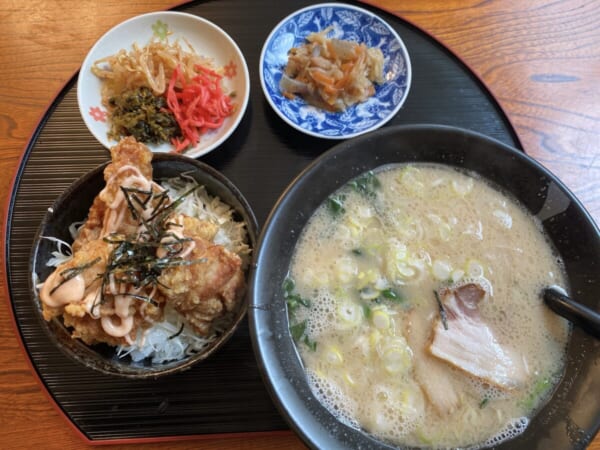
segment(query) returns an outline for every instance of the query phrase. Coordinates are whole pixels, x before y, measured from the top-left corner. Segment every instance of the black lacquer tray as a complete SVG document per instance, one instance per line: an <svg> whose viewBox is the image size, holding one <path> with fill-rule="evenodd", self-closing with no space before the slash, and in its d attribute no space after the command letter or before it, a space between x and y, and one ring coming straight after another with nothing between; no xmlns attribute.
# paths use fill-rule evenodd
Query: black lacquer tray
<svg viewBox="0 0 600 450"><path fill-rule="evenodd" d="M16 176L6 216L5 246L7 285L18 331L32 364L44 387L65 415L86 440L94 442L146 438L161 438L285 430L287 426L276 410L263 385L253 353L246 321L220 352L187 372L156 380L133 381L101 375L71 361L48 341L34 313L34 305L28 289L28 260L35 232L47 209L58 195L82 174L109 159L108 153L87 130L77 108L75 75L51 105L29 142ZM239 187L253 208L260 226L287 184L314 158L338 142L305 136L285 124L272 110L262 94L257 70L261 48L270 31L283 17L312 2L302 0L286 1L258 0L219 0L187 3L175 9L201 16L219 25L237 42L245 56L250 70L251 90L249 107L239 129L219 148L201 159L222 172ZM395 16L363 4L357 4L378 14L395 28L408 47L413 69L412 87L405 105L389 124L432 123L452 125L477 131L519 148L520 144L509 122L497 103L476 76L455 56L421 30Z"/></svg>

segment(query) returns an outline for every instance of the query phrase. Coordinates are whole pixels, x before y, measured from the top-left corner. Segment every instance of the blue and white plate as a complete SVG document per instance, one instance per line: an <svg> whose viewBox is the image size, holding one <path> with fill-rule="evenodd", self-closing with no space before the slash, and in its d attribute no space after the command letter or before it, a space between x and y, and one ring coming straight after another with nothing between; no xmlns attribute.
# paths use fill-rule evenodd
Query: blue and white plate
<svg viewBox="0 0 600 450"><path fill-rule="evenodd" d="M278 115L291 126L309 135L330 139L346 139L377 129L394 117L406 99L411 82L411 65L406 47L394 29L378 16L366 10L345 4L331 3L322 3L298 10L281 21L268 36L261 53L259 68L261 84L267 99ZM330 112L308 104L299 96L291 100L282 95L279 83L287 61L289 50L304 43L307 35L324 29L330 26L334 27L327 36L347 40L364 43L369 47L380 47L384 56L384 83L375 86L376 93L366 101L352 106L341 112Z"/></svg>

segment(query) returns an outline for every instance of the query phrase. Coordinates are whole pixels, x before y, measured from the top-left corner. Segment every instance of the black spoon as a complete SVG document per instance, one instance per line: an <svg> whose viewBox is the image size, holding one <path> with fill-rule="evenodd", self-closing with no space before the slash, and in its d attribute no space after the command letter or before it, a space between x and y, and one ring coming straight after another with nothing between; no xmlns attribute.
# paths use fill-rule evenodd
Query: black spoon
<svg viewBox="0 0 600 450"><path fill-rule="evenodd" d="M573 300L557 289L555 288L546 288L542 294L546 303L554 312L564 317L590 334L600 339L600 313L597 312Z"/></svg>

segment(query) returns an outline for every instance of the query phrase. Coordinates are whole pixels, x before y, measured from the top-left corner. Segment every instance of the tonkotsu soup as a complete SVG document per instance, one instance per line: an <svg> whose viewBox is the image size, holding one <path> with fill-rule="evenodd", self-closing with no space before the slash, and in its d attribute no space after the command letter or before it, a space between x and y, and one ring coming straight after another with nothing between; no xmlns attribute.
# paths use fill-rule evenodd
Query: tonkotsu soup
<svg viewBox="0 0 600 450"><path fill-rule="evenodd" d="M478 177L440 164L399 164L386 166L359 176L329 197L312 216L297 243L284 287L290 319L290 327L314 395L340 420L395 445L439 448L495 445L524 431L532 415L542 406L562 376L570 330L568 322L547 310L540 295L541 288L552 285L568 288L562 264L537 222L523 207Z"/></svg>

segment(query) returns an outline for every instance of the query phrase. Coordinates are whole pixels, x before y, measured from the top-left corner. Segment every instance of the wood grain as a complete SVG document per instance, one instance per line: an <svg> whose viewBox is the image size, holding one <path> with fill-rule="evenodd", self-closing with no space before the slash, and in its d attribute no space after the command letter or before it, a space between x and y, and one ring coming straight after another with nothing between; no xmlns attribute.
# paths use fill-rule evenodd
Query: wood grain
<svg viewBox="0 0 600 450"><path fill-rule="evenodd" d="M461 57L486 84L497 98L513 123L526 151L559 176L579 198L598 223L600 216L600 16L600 2L593 0L480 0L369 0L370 4L380 6L405 18L435 36ZM172 0L83 0L3 0L0 6L0 80L0 196L5 205L13 175L30 136L51 100L78 68L92 44L110 27L136 14L164 9L173 5ZM38 386L15 336L3 285L0 316L0 448L81 448L84 444L59 415ZM125 446L130 448L292 449L305 447L291 432L273 436L237 437ZM600 437L596 437L589 449L600 450Z"/></svg>

